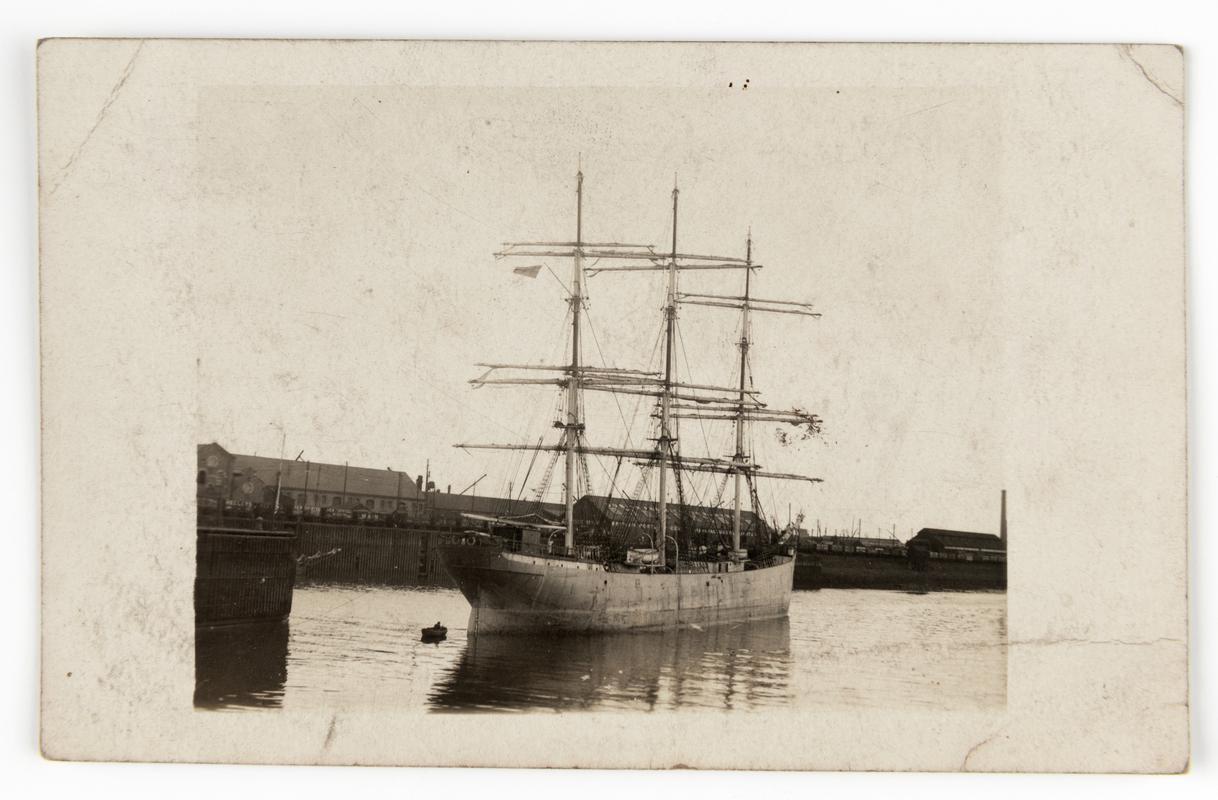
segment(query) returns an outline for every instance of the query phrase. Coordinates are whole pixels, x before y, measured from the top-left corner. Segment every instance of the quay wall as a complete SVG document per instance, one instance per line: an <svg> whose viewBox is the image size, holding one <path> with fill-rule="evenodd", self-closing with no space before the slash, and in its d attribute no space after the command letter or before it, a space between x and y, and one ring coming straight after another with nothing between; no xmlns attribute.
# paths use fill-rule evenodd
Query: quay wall
<svg viewBox="0 0 1218 800"><path fill-rule="evenodd" d="M446 529L402 528L308 522L299 524L300 578L301 583L347 583L377 585L422 585L456 587L445 571L438 556L438 545L442 536L452 532Z"/></svg>
<svg viewBox="0 0 1218 800"><path fill-rule="evenodd" d="M419 525L408 527L395 527L383 524L339 523L314 521L286 520L273 523L261 519L200 513L198 524L200 532L210 529L248 530L252 534L274 526L281 533L291 533L295 547L296 582L301 583L333 583L400 586L423 585L455 588L455 584L444 569L437 553L441 538L459 531L455 527L440 525Z"/></svg>
<svg viewBox="0 0 1218 800"><path fill-rule="evenodd" d="M197 625L228 625L286 619L290 613L297 566L295 533L288 531L265 531L200 525L197 530L194 602Z"/></svg>

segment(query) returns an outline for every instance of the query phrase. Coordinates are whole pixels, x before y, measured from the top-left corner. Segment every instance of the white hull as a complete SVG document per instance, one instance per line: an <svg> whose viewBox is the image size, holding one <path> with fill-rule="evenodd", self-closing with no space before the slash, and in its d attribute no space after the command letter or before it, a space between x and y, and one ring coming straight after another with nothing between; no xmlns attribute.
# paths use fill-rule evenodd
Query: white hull
<svg viewBox="0 0 1218 800"><path fill-rule="evenodd" d="M502 551L493 547L470 545L449 545L441 547L441 556L449 573L471 605L469 633L637 631L711 625L783 618L788 614L793 580L794 559L783 555L764 568L712 573L646 574L608 569L600 564Z"/></svg>

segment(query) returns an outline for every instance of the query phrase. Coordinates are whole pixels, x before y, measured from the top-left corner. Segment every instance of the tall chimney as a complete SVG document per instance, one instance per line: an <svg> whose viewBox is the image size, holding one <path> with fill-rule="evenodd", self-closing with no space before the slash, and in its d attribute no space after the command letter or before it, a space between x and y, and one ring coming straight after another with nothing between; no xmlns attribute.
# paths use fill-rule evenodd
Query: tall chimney
<svg viewBox="0 0 1218 800"><path fill-rule="evenodd" d="M1006 496L1006 490L1004 489L1001 493L1001 509L1000 532L1000 536L1004 549L1006 548L1007 534Z"/></svg>

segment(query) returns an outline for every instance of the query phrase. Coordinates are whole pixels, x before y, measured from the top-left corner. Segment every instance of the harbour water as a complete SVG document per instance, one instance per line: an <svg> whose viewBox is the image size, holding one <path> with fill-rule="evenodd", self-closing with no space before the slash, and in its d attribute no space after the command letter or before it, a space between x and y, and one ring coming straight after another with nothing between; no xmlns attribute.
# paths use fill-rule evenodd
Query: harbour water
<svg viewBox="0 0 1218 800"><path fill-rule="evenodd" d="M264 708L415 709L436 712L610 710L744 710L768 708L915 708L961 710L1001 707L1006 703L1006 594L977 592L917 594L862 590L796 591L787 620L666 633L538 638L466 636L467 603L458 591L433 587L297 586L290 621L269 627L221 629L198 634L195 706L215 709ZM439 621L449 628L446 641L421 643L420 629Z"/></svg>

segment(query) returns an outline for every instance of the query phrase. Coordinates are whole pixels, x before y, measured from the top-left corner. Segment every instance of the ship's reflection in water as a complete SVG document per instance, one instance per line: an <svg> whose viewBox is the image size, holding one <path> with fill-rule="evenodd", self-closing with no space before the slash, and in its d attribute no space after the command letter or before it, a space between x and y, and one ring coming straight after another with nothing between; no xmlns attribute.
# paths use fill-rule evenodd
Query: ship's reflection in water
<svg viewBox="0 0 1218 800"><path fill-rule="evenodd" d="M196 680L194 703L199 708L249 707L279 707L282 702L287 674L287 659L290 633L287 622L227 626L213 629L197 629L195 654Z"/></svg>
<svg viewBox="0 0 1218 800"><path fill-rule="evenodd" d="M790 626L787 619L669 632L524 638L516 636L479 636L468 639L456 665L438 680L428 700L434 710L651 709L706 708L728 710L780 705L789 700Z"/></svg>
<svg viewBox="0 0 1218 800"><path fill-rule="evenodd" d="M420 587L305 586L296 587L290 624L202 631L197 635L195 704L202 708L257 708L426 711L430 712L632 710L736 711L763 708L857 708L963 710L1000 707L1006 703L1006 597L998 593L909 593L856 590L794 592L789 620L662 633L553 637L467 636L468 605L458 591ZM440 620L449 628L446 641L421 642L421 630Z"/></svg>

